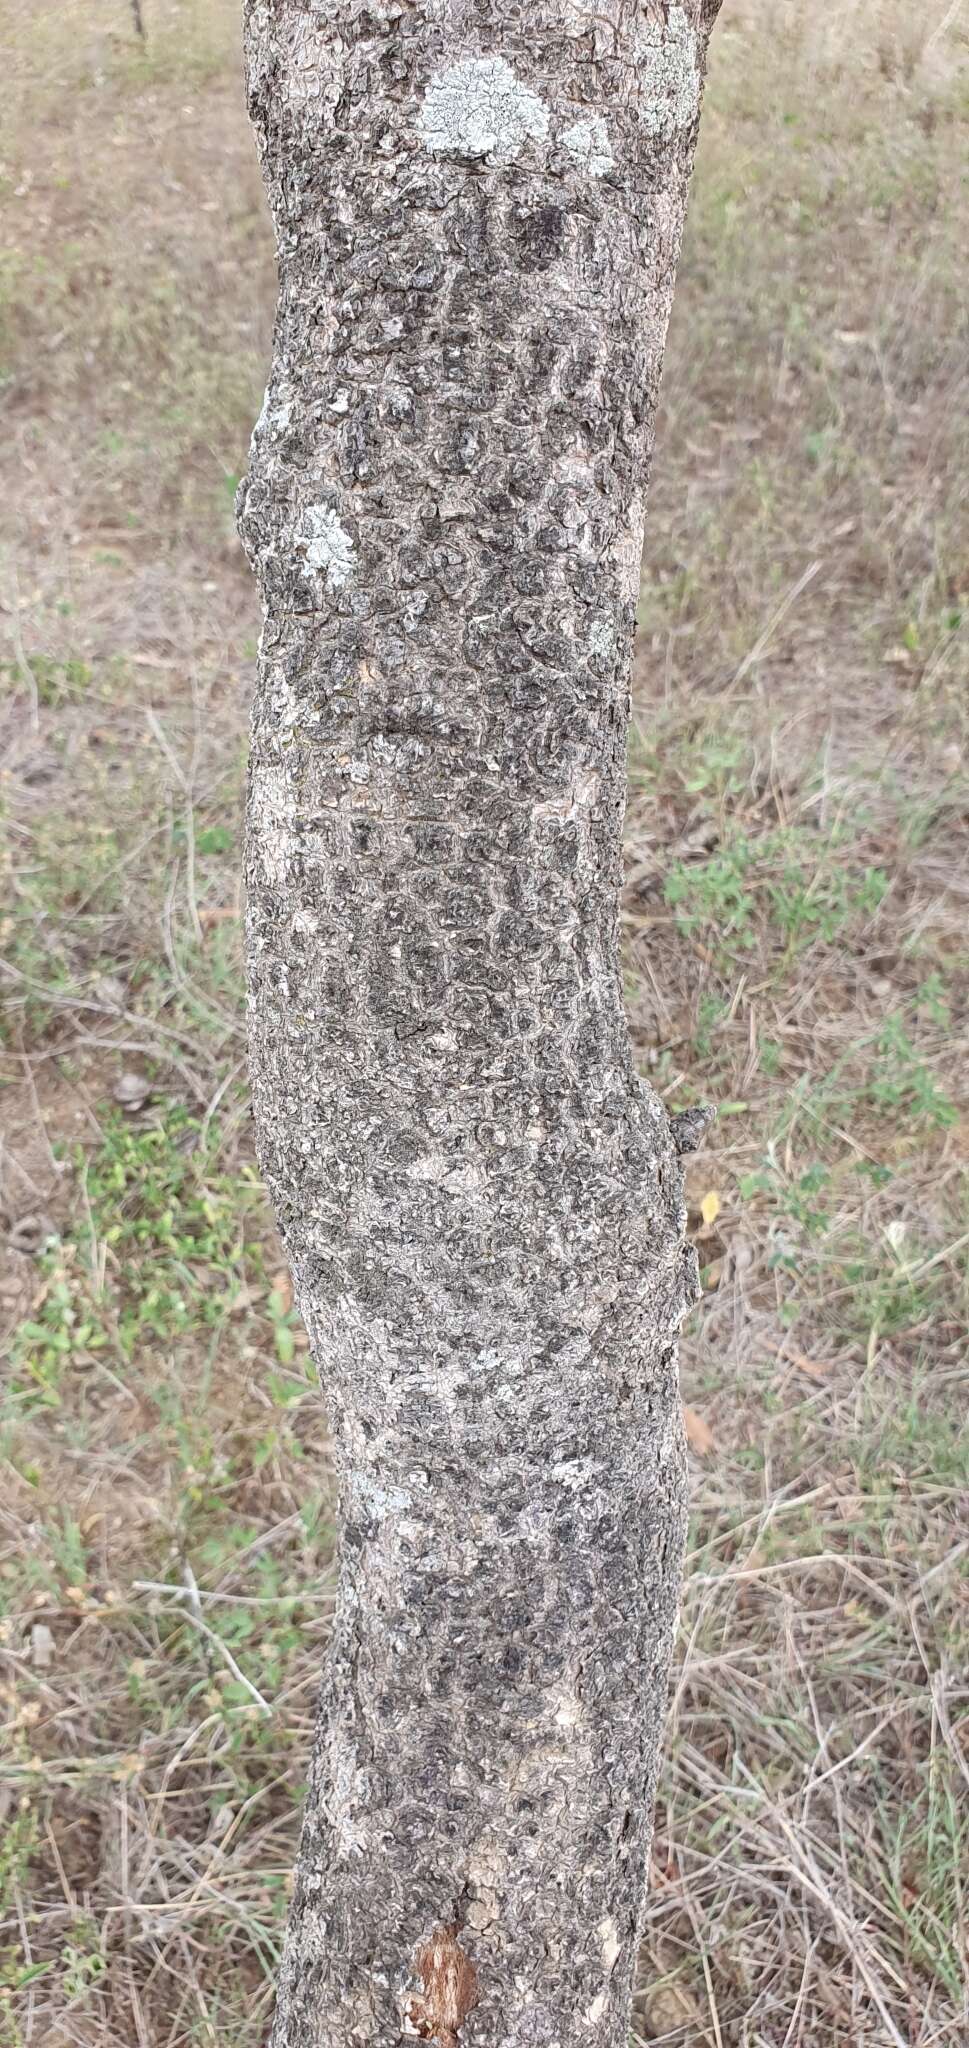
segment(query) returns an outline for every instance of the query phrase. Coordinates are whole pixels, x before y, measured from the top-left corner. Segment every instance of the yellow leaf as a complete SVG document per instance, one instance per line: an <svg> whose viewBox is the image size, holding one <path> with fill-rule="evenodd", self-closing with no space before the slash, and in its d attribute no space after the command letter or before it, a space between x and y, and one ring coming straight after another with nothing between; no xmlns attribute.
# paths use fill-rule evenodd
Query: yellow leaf
<svg viewBox="0 0 969 2048"><path fill-rule="evenodd" d="M281 1269L271 1281L271 1293L277 1298L279 1315L287 1315L293 1307L293 1286L290 1272L286 1269Z"/></svg>
<svg viewBox="0 0 969 2048"><path fill-rule="evenodd" d="M719 1214L721 1205L719 1195L716 1191L712 1190L704 1195L701 1204L701 1215L704 1224L708 1226L714 1222Z"/></svg>
<svg viewBox="0 0 969 2048"><path fill-rule="evenodd" d="M693 1409L684 1403L683 1418L686 1435L691 1448L700 1455L707 1455L714 1449L715 1439L710 1425Z"/></svg>

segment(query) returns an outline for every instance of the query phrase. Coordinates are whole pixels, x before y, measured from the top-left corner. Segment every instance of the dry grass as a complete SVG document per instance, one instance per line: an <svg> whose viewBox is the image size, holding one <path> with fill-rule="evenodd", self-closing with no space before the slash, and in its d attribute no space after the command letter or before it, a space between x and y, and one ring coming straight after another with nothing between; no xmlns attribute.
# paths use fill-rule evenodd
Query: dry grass
<svg viewBox="0 0 969 2048"><path fill-rule="evenodd" d="M921 2048L966 2042L967 1607L965 1002L967 606L965 189L958 138L967 103L966 28L956 7L853 4L806 26L801 7L726 0L668 362L637 670L626 910L630 1009L643 1062L672 1102L718 1098L722 1120L690 1183L707 1291L683 1344L695 1468L694 1533L636 2033L672 2048ZM0 0L13 50L0 192L8 225L0 284L0 602L9 637L2 670L3 986L0 1316L8 1362L0 1423L0 1689L8 1724L0 1780L0 2048L256 2046L265 2036L331 1582L326 1433L251 1158L242 1072L237 834L256 603L231 530L231 493L258 401L273 296L269 245L240 96L235 5L144 0L149 42L139 49L124 0L46 9Z"/></svg>

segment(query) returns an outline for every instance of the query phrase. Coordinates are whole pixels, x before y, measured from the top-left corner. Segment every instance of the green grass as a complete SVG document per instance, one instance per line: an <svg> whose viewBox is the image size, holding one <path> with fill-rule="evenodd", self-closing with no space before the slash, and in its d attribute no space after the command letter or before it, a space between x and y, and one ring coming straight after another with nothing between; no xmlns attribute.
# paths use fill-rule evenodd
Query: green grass
<svg viewBox="0 0 969 2048"><path fill-rule="evenodd" d="M675 910L677 927L684 936L706 931L720 944L748 950L756 944L758 919L769 924L771 941L781 950L781 968L817 939L829 944L847 931L861 931L874 920L891 886L886 872L873 866L848 871L836 860L840 850L836 839L818 844L817 836L789 827L755 842L737 831L710 859L693 864L673 863L665 885L666 902Z"/></svg>
<svg viewBox="0 0 969 2048"><path fill-rule="evenodd" d="M81 1155L75 1160L82 1211L76 1238L43 1255L41 1297L33 1315L20 1324L13 1348L12 1402L61 1408L65 1369L84 1372L100 1353L111 1353L127 1368L153 1346L174 1342L189 1333L207 1348L232 1312L241 1292L264 1272L260 1251L246 1244L247 1222L263 1205L251 1174L231 1177L213 1168L212 1149L199 1123L177 1103L164 1105L149 1126L137 1129L118 1111L105 1114L102 1143L90 1158Z"/></svg>

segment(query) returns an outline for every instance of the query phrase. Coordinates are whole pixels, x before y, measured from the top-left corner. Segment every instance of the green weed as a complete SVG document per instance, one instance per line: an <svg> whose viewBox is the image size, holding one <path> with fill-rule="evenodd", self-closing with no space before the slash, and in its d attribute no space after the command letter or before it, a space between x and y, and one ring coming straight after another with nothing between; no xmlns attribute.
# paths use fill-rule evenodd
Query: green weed
<svg viewBox="0 0 969 2048"><path fill-rule="evenodd" d="M36 691L38 703L43 706L55 708L82 701L92 687L92 669L88 662L74 658L57 658L41 653L27 653L23 664ZM18 664L3 661L0 665L0 682L5 688L18 689L23 687L24 675Z"/></svg>
<svg viewBox="0 0 969 2048"><path fill-rule="evenodd" d="M731 826L718 850L704 861L674 863L665 885L666 901L674 911L678 929L686 937L702 934L722 952L751 950L758 940L783 950L786 962L817 942L829 944L850 930L860 930L875 917L887 894L890 880L883 870L869 866L860 869L842 865L832 840L820 843L812 834L791 828L754 838Z"/></svg>
<svg viewBox="0 0 969 2048"><path fill-rule="evenodd" d="M957 1122L957 1110L929 1064L913 1043L900 1016L896 1014L888 1017L875 1037L866 1082L866 1093L869 1101L879 1112L886 1113L896 1122L918 1130L931 1125L944 1130ZM945 1009L935 991L939 981L936 976L927 1005L937 1022Z"/></svg>
<svg viewBox="0 0 969 2048"><path fill-rule="evenodd" d="M920 1768L918 1792L900 1817L883 1789L875 1807L887 1870L887 1887L900 1925L900 1963L918 1973L926 1972L935 1977L958 2005L965 1990L964 1961L959 1938L963 1902L962 1891L969 1852L969 1828L966 1821L964 1796L949 1758L939 1752Z"/></svg>
<svg viewBox="0 0 969 2048"><path fill-rule="evenodd" d="M104 1116L102 1144L86 1164L79 1154L76 1165L84 1186L84 1203L73 1240L55 1248L42 1258L43 1299L15 1334L12 1402L24 1406L60 1407L64 1373L80 1370L100 1353L113 1350L129 1365L144 1346L168 1343L195 1330L201 1337L221 1325L250 1273L262 1271L259 1247L247 1243L246 1223L262 1206L253 1181L227 1175L214 1166L215 1146L196 1118L172 1101L145 1127L137 1127L115 1110Z"/></svg>

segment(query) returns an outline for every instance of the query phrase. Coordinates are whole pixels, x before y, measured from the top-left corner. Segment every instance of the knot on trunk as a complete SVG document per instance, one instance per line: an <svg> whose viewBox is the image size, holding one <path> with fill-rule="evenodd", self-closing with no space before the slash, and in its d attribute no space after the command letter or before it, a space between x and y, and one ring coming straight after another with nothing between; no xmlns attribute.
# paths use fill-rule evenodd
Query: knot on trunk
<svg viewBox="0 0 969 2048"><path fill-rule="evenodd" d="M717 1118L717 1109L708 1105L689 1108L670 1117L670 1128L674 1146L678 1155L682 1156L696 1152L700 1147L707 1130Z"/></svg>

